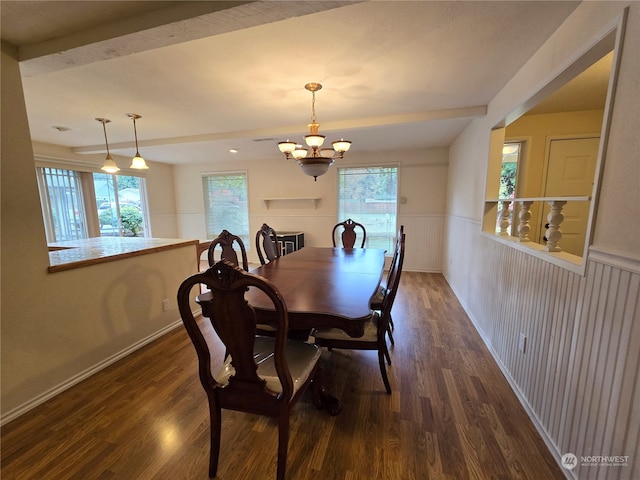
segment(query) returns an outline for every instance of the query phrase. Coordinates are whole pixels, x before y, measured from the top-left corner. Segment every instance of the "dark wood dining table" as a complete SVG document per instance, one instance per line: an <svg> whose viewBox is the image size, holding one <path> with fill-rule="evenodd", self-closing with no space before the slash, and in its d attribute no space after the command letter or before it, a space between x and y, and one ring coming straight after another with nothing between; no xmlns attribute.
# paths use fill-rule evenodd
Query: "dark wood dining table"
<svg viewBox="0 0 640 480"><path fill-rule="evenodd" d="M340 328L352 337L363 336L365 322L371 317L370 300L380 283L384 267L385 253L384 249L355 248L351 249L323 247L305 247L256 268L250 271L273 282L284 297L289 313L289 328L299 330L320 327ZM265 295L254 289L249 289L245 296L248 302L254 307L259 323L268 324L273 313L273 306ZM208 292L198 296L198 302L203 306L203 313L206 317L206 301L211 296Z"/></svg>
<svg viewBox="0 0 640 480"><path fill-rule="evenodd" d="M379 249L305 247L297 251L293 252L250 271L266 278L275 284L285 299L289 314L289 329L310 329L316 327L329 327L340 328L353 337L363 336L364 324L371 316L370 301L380 283L384 266L385 250ZM246 298L256 311L260 322L268 323L270 314L274 310L265 295L255 290L247 292Z"/></svg>

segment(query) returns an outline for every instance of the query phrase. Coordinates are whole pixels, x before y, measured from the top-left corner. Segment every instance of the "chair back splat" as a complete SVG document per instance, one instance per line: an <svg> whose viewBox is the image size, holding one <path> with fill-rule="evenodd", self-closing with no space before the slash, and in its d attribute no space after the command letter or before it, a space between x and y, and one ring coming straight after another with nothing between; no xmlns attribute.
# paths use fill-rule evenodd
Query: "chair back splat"
<svg viewBox="0 0 640 480"><path fill-rule="evenodd" d="M224 229L211 243L208 249L208 262L209 266L213 266L216 262L215 255L216 249L221 249L220 256L220 260L226 260L237 266L239 266L248 272L248 259L245 246L241 238ZM240 252L242 260L242 264L240 265L237 252L234 248L234 243Z"/></svg>
<svg viewBox="0 0 640 480"><path fill-rule="evenodd" d="M332 231L332 236L333 246L337 248L336 231L340 228L342 228L341 237L342 248L354 248L357 237L356 228L360 229L362 236L360 248L364 248L366 241L366 229L362 224L355 222L350 218L335 225Z"/></svg>
<svg viewBox="0 0 640 480"><path fill-rule="evenodd" d="M321 351L317 346L301 342L287 341L288 314L285 302L278 290L272 283L261 277L247 272L225 260L221 260L206 271L191 276L182 283L178 291L178 304L182 320L197 353L200 382L207 395L211 422L210 429L211 442L209 475L212 479L217 473L221 436L221 408L278 418L278 445L277 480L284 480L285 476L289 434L289 418L291 406L298 400L308 385L313 384L313 401L318 408L324 404L313 380L316 374ZM254 309L245 301L245 293L250 288L257 288L266 294L273 304L276 330L273 337L256 336L256 317ZM192 288L204 285L213 293L208 312L210 319L201 316L197 321L192 313ZM216 335L221 340L226 351L218 369L212 370L210 344Z"/></svg>
<svg viewBox="0 0 640 480"><path fill-rule="evenodd" d="M256 247L259 259L262 265L281 257L281 251L278 239L275 230L266 224L263 224L256 234Z"/></svg>

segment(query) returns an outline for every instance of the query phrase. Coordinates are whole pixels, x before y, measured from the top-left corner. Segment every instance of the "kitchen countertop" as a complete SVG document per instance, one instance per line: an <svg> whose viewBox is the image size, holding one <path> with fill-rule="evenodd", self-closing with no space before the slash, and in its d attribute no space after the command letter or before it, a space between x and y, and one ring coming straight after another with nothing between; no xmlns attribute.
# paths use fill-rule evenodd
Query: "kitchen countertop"
<svg viewBox="0 0 640 480"><path fill-rule="evenodd" d="M198 244L198 240L133 237L97 237L77 240L52 243L48 245L50 263L49 272L55 272L123 259L157 252L165 250Z"/></svg>

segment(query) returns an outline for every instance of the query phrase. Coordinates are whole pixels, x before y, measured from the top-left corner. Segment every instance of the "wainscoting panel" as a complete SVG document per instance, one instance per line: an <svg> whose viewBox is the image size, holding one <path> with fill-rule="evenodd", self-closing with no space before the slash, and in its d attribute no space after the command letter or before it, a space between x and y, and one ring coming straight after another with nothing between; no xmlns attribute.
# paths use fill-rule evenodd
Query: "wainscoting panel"
<svg viewBox="0 0 640 480"><path fill-rule="evenodd" d="M404 229L406 236L406 247L404 268L410 271L433 272L442 272L443 267L442 263L443 253L443 235L444 217L441 215L400 215L398 218L398 225L404 225Z"/></svg>
<svg viewBox="0 0 640 480"><path fill-rule="evenodd" d="M578 479L614 479L640 478L638 435L640 431L638 372L640 368L640 310L638 306L640 299L640 275L597 261L590 261L581 289L582 293L576 317L576 327L571 346L570 374L563 406L564 424L560 432L559 443L566 451L581 456L628 456L629 467L618 465L607 467L594 466L591 461L586 465L580 465L573 471Z"/></svg>
<svg viewBox="0 0 640 480"><path fill-rule="evenodd" d="M480 235L475 222L450 216L448 223L447 260L446 277L481 335L559 462L564 453L573 453L577 458L577 467L566 472L568 478L595 480L621 480L640 478L640 392L640 276L636 260L609 259L606 255L593 255L588 262L585 277ZM527 336L523 353L520 347L520 334ZM612 463L595 457L617 456Z"/></svg>

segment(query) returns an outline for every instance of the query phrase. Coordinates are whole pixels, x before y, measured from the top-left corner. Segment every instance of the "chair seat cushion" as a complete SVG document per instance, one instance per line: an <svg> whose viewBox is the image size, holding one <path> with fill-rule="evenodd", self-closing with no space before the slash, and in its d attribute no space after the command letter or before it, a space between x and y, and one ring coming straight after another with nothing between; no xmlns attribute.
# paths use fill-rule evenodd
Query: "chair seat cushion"
<svg viewBox="0 0 640 480"><path fill-rule="evenodd" d="M378 311L382 309L383 302L386 291L386 286L380 285L375 293L372 297L370 303L370 308L373 310L378 310Z"/></svg>
<svg viewBox="0 0 640 480"><path fill-rule="evenodd" d="M357 341L370 342L375 342L377 339L377 335L379 316L378 312L373 312L369 321L365 325L363 336L355 338L350 336L342 330L337 328L318 328L314 330L313 335L316 339L333 340L340 340L353 342Z"/></svg>
<svg viewBox="0 0 640 480"><path fill-rule="evenodd" d="M318 346L298 341L288 340L285 349L287 361L293 382L293 396L303 386L320 358L322 351ZM282 386L276 372L274 361L274 353L275 338L271 337L256 336L254 346L254 357L258 368L257 372L259 377L265 380L269 390L276 392L282 392ZM235 369L231 363L232 357L228 355L221 370L214 377L216 382L222 385L227 385L230 377L235 374Z"/></svg>

